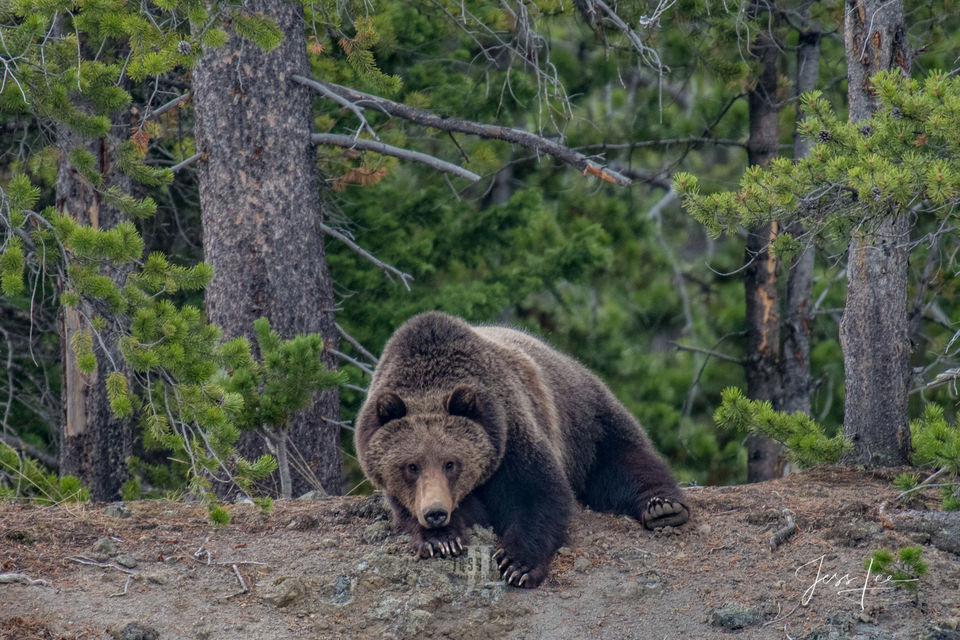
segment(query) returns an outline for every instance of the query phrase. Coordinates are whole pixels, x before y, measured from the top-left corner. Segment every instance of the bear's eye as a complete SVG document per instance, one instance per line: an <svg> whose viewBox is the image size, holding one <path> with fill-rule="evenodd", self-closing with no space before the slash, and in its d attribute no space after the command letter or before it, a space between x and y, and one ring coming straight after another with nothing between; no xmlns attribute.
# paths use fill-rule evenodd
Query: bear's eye
<svg viewBox="0 0 960 640"><path fill-rule="evenodd" d="M445 463L443 468L446 473L452 473L455 469L456 465L453 461L449 461Z"/></svg>
<svg viewBox="0 0 960 640"><path fill-rule="evenodd" d="M408 472L412 475L418 475L420 470L419 465L412 463L407 466L407 467Z"/></svg>

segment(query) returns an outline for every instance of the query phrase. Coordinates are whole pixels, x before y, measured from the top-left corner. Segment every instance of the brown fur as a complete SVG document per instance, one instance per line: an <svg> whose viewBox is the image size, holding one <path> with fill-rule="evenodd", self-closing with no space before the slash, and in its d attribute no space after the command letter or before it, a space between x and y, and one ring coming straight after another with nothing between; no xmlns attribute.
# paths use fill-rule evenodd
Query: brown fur
<svg viewBox="0 0 960 640"><path fill-rule="evenodd" d="M581 365L525 333L501 327L475 327L444 313L417 315L398 329L386 346L357 421L356 444L360 463L369 479L388 494L398 526L410 533L419 554L457 553L466 539L466 530L472 523L491 524L501 539L501 567L509 581L534 587L546 576L553 553L564 542L570 510L575 497L595 508L630 514L649 527L683 523L690 513L668 469L654 450L646 434L600 380Z"/></svg>

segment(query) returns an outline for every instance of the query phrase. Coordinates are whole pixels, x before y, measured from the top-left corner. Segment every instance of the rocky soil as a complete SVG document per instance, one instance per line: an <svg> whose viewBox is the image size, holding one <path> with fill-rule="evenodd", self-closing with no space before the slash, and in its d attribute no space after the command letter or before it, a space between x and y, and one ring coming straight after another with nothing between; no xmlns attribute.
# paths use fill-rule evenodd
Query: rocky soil
<svg viewBox="0 0 960 640"><path fill-rule="evenodd" d="M233 506L231 525L214 529L198 505L149 500L116 505L0 506L0 640L115 638L123 639L412 638L486 639L679 638L889 639L960 640L960 556L950 550L951 533L903 530L890 476L827 469L808 472L753 486L688 488L695 519L680 529L647 532L631 519L581 510L572 521L570 545L562 549L544 586L532 591L507 587L498 579L490 559L495 541L490 531L476 530L468 554L458 559L414 560L406 537L395 534L378 497L349 497L280 503L267 515L246 504ZM864 569L864 560L878 548L896 549L919 543L929 567L916 595ZM785 524L782 509L790 510L799 531L772 551L768 539ZM932 495L912 507L936 506Z"/></svg>

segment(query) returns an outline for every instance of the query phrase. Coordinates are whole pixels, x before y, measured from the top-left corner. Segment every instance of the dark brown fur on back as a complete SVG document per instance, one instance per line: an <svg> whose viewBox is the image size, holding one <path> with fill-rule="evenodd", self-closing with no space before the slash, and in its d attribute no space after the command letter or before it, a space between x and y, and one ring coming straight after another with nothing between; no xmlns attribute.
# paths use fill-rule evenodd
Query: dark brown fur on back
<svg viewBox="0 0 960 640"><path fill-rule="evenodd" d="M524 586L535 586L545 577L554 552L565 541L568 518L575 498L596 509L630 514L646 524L679 524L689 513L667 467L653 449L646 434L600 380L580 364L525 333L501 327L475 327L444 313L428 313L413 317L397 330L386 346L357 421L356 446L362 469L374 484L387 492L398 526L411 534L419 552L455 552L473 523L492 525L501 539L504 570ZM449 493L454 509L442 526L427 527L415 495L427 482L447 484L437 490Z"/></svg>

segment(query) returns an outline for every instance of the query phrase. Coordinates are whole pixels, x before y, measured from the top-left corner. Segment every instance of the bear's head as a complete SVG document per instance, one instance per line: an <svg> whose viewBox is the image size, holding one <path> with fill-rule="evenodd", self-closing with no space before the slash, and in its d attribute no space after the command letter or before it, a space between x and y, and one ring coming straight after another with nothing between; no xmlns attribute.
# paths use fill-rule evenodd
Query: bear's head
<svg viewBox="0 0 960 640"><path fill-rule="evenodd" d="M459 386L443 397L436 410L408 410L407 402L393 391L381 391L367 402L358 419L357 434L357 449L362 468L369 479L401 503L426 528L444 527L462 499L493 475L503 456L505 433L501 412L495 406L484 402L483 394L469 386ZM410 407L421 406L419 402L412 402Z"/></svg>

